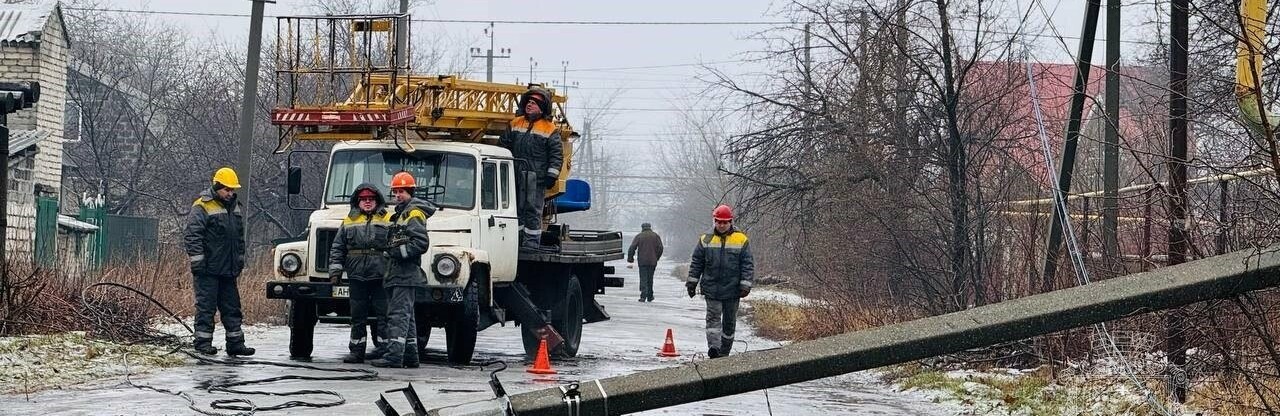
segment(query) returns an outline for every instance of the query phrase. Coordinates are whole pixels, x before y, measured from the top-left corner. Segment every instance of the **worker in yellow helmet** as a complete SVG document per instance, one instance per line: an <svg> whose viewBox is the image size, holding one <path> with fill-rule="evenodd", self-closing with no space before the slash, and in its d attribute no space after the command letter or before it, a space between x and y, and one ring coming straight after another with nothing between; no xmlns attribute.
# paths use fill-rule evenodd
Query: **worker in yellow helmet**
<svg viewBox="0 0 1280 416"><path fill-rule="evenodd" d="M242 210L237 202L236 190L241 187L236 172L227 166L217 170L213 176L211 187L205 189L193 203L184 234L184 241L194 281L193 288L196 302L194 350L205 355L217 354L217 349L212 346L215 312L220 313L225 332L226 353L231 356L252 356L255 350L246 346L241 324L242 318L240 299L236 282L245 264Z"/></svg>

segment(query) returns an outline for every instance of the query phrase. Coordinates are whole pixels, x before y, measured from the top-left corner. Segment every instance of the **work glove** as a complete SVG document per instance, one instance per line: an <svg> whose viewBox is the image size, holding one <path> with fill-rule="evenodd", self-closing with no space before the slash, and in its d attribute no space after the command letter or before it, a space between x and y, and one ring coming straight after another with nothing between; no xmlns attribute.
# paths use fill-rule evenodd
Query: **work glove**
<svg viewBox="0 0 1280 416"><path fill-rule="evenodd" d="M698 283L696 282L687 282L685 286L686 286L687 292L689 297L692 298L696 295L696 291Z"/></svg>
<svg viewBox="0 0 1280 416"><path fill-rule="evenodd" d="M748 296L751 291L751 287L741 287L740 290L740 298L744 298Z"/></svg>
<svg viewBox="0 0 1280 416"><path fill-rule="evenodd" d="M335 285L339 283L340 275L341 277L342 271L340 270L333 270L329 271L330 283L335 284Z"/></svg>
<svg viewBox="0 0 1280 416"><path fill-rule="evenodd" d="M634 258L632 257L628 257L627 262L630 263L634 263Z"/></svg>
<svg viewBox="0 0 1280 416"><path fill-rule="evenodd" d="M540 180L540 184L544 189L548 189L553 187L557 183L558 178L554 176L546 175L548 176L543 176Z"/></svg>

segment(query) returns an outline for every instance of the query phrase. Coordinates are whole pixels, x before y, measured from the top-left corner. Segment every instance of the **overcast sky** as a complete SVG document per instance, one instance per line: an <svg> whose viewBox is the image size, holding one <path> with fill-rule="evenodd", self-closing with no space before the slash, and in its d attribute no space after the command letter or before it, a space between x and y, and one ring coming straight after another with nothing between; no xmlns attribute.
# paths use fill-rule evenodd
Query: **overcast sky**
<svg viewBox="0 0 1280 416"><path fill-rule="evenodd" d="M580 86L569 91L571 107L589 106L621 90L605 139L609 153L631 173L648 173L653 147L675 138L659 136L677 122L674 111L679 106L724 107L724 103L696 100L704 85L695 78L705 74L704 64L737 76L765 72L769 69L742 62L745 52L763 49L762 43L749 39L751 34L766 28L759 25L546 25L499 23L496 27L495 47L512 49L511 58L497 62L494 80L501 82L528 82L531 58L537 62L533 80L559 84L563 78ZM600 1L586 0L504 1L492 0L438 0L410 11L416 18L529 21L777 21L778 0L703 1L697 0ZM1070 62L1077 47L1085 0L1019 0L1004 5L1025 15L1048 35L1037 39L1034 60L1049 62ZM454 51L453 58L465 60L469 47L488 48L484 23L413 23L415 40L428 35L435 45ZM249 0L194 1L188 0L104 0L100 7L139 10L247 14L252 6ZM243 44L247 38L248 17L181 16L161 13L144 16L183 25L194 35ZM1125 0L1122 37L1126 54L1152 38L1151 30L1138 27L1156 16L1154 4ZM281 0L266 6L266 15L305 15L307 0ZM470 65L472 78L484 79L483 59L457 63ZM1101 64L1103 56L1104 10L1094 61ZM267 32L275 32L275 20L267 19ZM1066 37L1062 40L1051 36L1056 33Z"/></svg>

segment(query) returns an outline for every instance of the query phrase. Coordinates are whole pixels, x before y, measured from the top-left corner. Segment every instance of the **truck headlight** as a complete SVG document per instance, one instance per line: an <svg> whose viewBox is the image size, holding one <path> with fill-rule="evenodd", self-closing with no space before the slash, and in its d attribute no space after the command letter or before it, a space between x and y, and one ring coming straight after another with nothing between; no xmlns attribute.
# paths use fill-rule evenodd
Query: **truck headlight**
<svg viewBox="0 0 1280 416"><path fill-rule="evenodd" d="M280 270L289 276L294 276L301 270L301 259L296 253L287 253L280 258Z"/></svg>
<svg viewBox="0 0 1280 416"><path fill-rule="evenodd" d="M457 277L461 265L458 259L452 255L446 254L439 254L436 258L433 264L434 273L441 278L446 278L451 279Z"/></svg>

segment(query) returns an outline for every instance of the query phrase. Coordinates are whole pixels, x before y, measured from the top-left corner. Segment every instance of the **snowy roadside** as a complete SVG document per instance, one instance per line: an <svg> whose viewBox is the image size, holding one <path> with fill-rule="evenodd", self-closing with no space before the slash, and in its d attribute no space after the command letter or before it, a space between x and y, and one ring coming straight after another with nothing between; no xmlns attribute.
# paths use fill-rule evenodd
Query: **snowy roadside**
<svg viewBox="0 0 1280 416"><path fill-rule="evenodd" d="M1147 400L1146 394L1127 382L1087 376L1075 376L1061 377L1053 381L1036 370L992 369L983 371L969 370L928 370L914 364L905 364L873 371L897 390L906 393L923 394L935 403L959 406L966 410L960 414L973 415L999 414L1015 416L1052 415L1176 415L1180 416L1207 415L1212 414L1161 400L1157 405Z"/></svg>
<svg viewBox="0 0 1280 416"><path fill-rule="evenodd" d="M172 348L148 344L125 345L87 337L84 332L77 331L57 334L0 337L0 381L0 394L25 394L50 389L65 389L93 381L132 374L142 374L157 370L190 364L195 361L180 353L172 353ZM156 324L156 329L162 332L181 336L190 333L183 327L175 323ZM244 329L247 335L252 338L254 334L261 334L279 326L263 325L247 325ZM221 328L214 336L221 340Z"/></svg>
<svg viewBox="0 0 1280 416"><path fill-rule="evenodd" d="M1120 364L1099 362L1082 374L1051 378L1040 371L997 368L981 371L951 368L930 369L913 362L859 373L877 381L891 390L957 409L957 414L966 415L1001 414L1006 415L1084 414L1131 415L1203 415L1208 413L1170 404L1167 400L1149 401L1146 393L1124 378L1117 375ZM782 288L766 286L754 289L744 304L749 313L770 313L771 317L751 316L752 323L770 325L784 334L798 321L788 316L804 316L800 311L816 302ZM779 344L789 344L793 341L783 340Z"/></svg>

